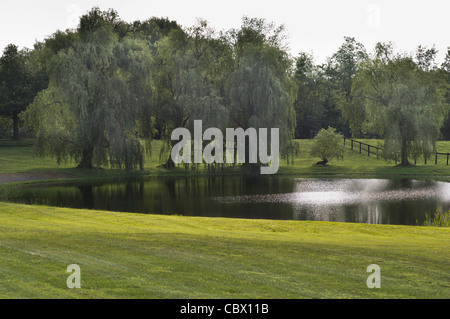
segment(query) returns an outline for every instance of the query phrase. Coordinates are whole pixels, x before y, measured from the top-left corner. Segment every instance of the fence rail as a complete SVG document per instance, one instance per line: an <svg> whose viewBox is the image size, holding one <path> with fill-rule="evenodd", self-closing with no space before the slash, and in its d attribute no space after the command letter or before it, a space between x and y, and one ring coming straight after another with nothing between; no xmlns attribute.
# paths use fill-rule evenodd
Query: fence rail
<svg viewBox="0 0 450 319"><path fill-rule="evenodd" d="M354 150L355 143L357 148L359 147L359 154L366 153L370 158L371 154L377 155L376 156L378 160L380 156L379 152L383 150L383 148L372 145L349 138L344 137L344 146L346 145L347 141L350 141L350 144L351 150ZM438 163L438 156L442 155L447 157L446 158L446 164L448 167L450 158L450 153L436 152L435 153L435 165L439 164ZM427 160L425 157L424 162L425 166L427 164ZM362 146L366 146L364 150ZM415 159L415 163L416 165L416 161Z"/></svg>
<svg viewBox="0 0 450 319"><path fill-rule="evenodd" d="M362 145L366 146L367 150L364 150L364 153L368 152L367 153L367 154L370 158L371 153L372 154L376 155L377 159L379 159L379 151L384 149L379 147L365 143L349 138L344 137L344 146L346 145L346 141L349 140L350 142L351 150L354 150L354 144L359 144L359 153L362 154L363 150ZM372 152L371 149L376 151L374 151Z"/></svg>

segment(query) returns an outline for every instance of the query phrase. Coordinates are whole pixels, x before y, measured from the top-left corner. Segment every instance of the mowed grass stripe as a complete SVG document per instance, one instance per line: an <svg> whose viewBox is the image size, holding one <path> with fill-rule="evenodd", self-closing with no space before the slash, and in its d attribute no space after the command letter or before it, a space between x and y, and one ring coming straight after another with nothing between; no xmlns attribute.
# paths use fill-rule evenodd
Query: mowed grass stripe
<svg viewBox="0 0 450 319"><path fill-rule="evenodd" d="M82 210L0 203L0 297L5 298L450 298L450 229L444 228L299 221L279 221L149 215ZM367 266L374 263L382 268L382 289L370 289L366 287ZM68 289L66 267L73 263L80 265L82 276L82 289Z"/></svg>

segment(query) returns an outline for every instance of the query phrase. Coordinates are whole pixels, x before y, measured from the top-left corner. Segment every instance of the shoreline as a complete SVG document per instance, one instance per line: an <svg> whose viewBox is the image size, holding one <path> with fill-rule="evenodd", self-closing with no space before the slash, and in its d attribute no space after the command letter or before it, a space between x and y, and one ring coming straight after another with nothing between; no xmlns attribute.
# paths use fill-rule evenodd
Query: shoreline
<svg viewBox="0 0 450 319"><path fill-rule="evenodd" d="M261 175L249 174L242 172L228 172L211 174L207 173L196 173L189 171L167 171L162 172L144 171L134 171L130 172L122 171L113 171L105 169L103 174L89 175L58 172L52 170L10 173L0 173L0 185L55 182L100 180L123 179L145 178L156 177L210 177L255 176L270 178L277 177L324 178L381 179L407 179L445 181L450 182L450 175L432 174L412 174L400 173L396 174L378 173L327 173L283 172L270 175ZM99 172L94 169L93 172ZM79 173L87 173L85 171Z"/></svg>

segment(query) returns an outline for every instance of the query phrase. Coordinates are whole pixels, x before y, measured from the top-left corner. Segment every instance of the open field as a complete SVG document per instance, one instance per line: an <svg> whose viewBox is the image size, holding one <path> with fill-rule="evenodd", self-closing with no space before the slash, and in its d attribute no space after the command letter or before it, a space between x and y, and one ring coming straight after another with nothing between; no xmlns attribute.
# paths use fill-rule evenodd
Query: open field
<svg viewBox="0 0 450 319"><path fill-rule="evenodd" d="M450 245L448 228L395 226L340 223L227 219L219 218L197 218L104 212L0 203L0 298L450 298ZM68 289L66 284L68 264L78 264L81 269L81 289ZM381 269L381 289L369 289L366 285L368 274L365 269L371 264L378 264Z"/></svg>
<svg viewBox="0 0 450 319"><path fill-rule="evenodd" d="M287 164L285 160L281 159L278 174L324 176L334 175L361 176L373 177L375 176L386 177L407 176L417 178L450 179L450 166L446 166L446 157L442 156L438 158L438 165L434 165L434 158L428 161L427 166L421 160L415 167L396 167L395 162L387 162L382 159L378 159L373 155L369 157L365 154L359 154L359 150L351 151L349 145L347 144L343 161L332 161L324 167L314 165L320 159L309 157L312 140L299 140L300 146L300 154L295 157L294 164ZM145 159L144 171L127 172L106 168L99 170L90 170L74 169L76 163L72 162L60 164L59 168L54 159L34 157L32 147L33 140L16 142L3 140L0 144L0 174L10 173L51 172L70 175L71 177L86 178L115 178L126 175L169 175L192 174L191 170L180 166L172 170L166 170L159 168L159 155L162 141L152 141L152 154ZM450 152L450 141L437 142L437 152ZM241 173L238 168L228 167L225 173ZM376 146L379 140L361 140ZM207 172L201 164L200 173Z"/></svg>

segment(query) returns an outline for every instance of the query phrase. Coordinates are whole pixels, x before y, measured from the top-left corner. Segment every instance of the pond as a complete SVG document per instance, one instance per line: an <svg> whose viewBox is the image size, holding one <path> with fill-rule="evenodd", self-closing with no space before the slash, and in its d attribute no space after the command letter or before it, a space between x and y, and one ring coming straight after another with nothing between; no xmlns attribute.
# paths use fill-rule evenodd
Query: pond
<svg viewBox="0 0 450 319"><path fill-rule="evenodd" d="M434 214L438 208L442 211L450 210L450 183L445 182L404 179L321 179L282 177L260 177L227 176L223 177L155 177L137 181L74 183L32 186L22 187L13 200L22 203L77 208L154 214L265 219L329 221L380 224L415 225L424 223L426 214Z"/></svg>

